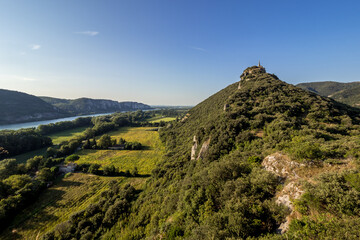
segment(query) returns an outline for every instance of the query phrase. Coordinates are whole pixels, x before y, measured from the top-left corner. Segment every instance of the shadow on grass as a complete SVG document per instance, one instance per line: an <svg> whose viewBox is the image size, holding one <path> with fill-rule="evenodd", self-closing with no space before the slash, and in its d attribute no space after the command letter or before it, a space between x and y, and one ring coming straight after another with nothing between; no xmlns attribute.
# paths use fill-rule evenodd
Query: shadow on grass
<svg viewBox="0 0 360 240"><path fill-rule="evenodd" d="M13 214L13 218L9 220L9 224L6 231L9 232L13 231L15 229L20 228L24 230L35 229L39 227L39 222L43 223L51 220L56 221L58 217L47 212L43 210L49 206L57 207L61 206L58 203L66 192L65 191L51 188L48 188L41 192L38 197L33 199L30 203L16 213ZM57 181L57 184L54 186L59 186L67 188L81 185L84 183L72 181ZM15 235L17 234L15 230ZM33 219L33 221L30 220Z"/></svg>

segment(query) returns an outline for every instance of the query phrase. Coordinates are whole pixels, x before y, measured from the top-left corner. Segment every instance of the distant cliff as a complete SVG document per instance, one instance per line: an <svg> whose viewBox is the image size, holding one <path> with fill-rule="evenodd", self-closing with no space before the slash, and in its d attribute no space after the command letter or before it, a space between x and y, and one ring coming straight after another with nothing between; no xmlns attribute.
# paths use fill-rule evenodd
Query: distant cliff
<svg viewBox="0 0 360 240"><path fill-rule="evenodd" d="M26 122L44 120L59 118L70 116L70 114L50 104L35 96L20 92L2 89L0 89L0 124L4 124Z"/></svg>
<svg viewBox="0 0 360 240"><path fill-rule="evenodd" d="M57 108L62 110L68 112L73 115L78 115L91 114L112 112L121 111L127 111L144 110L151 109L150 106L142 103L134 102L120 102L109 100L98 99L82 98L77 99L73 100L53 98L49 97L39 97L43 100Z"/></svg>
<svg viewBox="0 0 360 240"><path fill-rule="evenodd" d="M132 102L120 102L109 100L102 100L86 98L81 98L73 100L62 99L47 97L39 97L24 93L10 90L0 89L0 125L15 123L19 123L54 119L80 115L115 112L120 111L131 111L152 109L150 106L142 103Z"/></svg>

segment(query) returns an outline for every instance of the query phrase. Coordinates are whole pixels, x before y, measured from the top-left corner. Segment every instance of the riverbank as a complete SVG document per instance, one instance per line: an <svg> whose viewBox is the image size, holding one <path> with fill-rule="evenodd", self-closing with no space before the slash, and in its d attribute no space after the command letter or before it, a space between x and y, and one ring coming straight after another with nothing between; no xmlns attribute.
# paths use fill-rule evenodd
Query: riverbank
<svg viewBox="0 0 360 240"><path fill-rule="evenodd" d="M39 121L29 122L12 124L0 125L0 130L17 130L23 128L35 128L40 125L44 125L48 124L53 123L64 121L72 121L78 118L83 117L93 117L107 115L114 113L112 112L110 113L105 113L86 115L75 116L69 117L56 119Z"/></svg>

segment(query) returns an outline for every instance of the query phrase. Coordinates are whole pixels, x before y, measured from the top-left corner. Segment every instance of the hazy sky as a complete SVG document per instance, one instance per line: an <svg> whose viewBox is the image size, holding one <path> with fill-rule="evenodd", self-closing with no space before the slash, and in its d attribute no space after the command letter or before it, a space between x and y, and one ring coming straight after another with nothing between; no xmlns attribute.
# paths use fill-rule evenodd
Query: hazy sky
<svg viewBox="0 0 360 240"><path fill-rule="evenodd" d="M33 95L66 98L85 97L137 101L149 104L176 105L195 105L217 91L238 80L241 73L246 67L257 64L259 58L269 73L275 73L281 79L289 83L296 83L310 81L360 81L360 1L304 1L288 0L280 1L220 0L216 1L184 0L104 0L100 1L82 0L0 0L0 88L22 91Z"/></svg>

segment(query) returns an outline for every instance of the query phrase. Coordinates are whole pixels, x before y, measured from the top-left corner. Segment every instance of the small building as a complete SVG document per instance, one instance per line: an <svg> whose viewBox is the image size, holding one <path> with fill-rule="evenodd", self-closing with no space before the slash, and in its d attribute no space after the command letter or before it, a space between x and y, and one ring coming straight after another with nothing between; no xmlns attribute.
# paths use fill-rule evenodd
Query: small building
<svg viewBox="0 0 360 240"><path fill-rule="evenodd" d="M66 165L59 166L59 173L63 173L65 174L70 172L74 172L77 166L77 164L75 163L69 163Z"/></svg>

